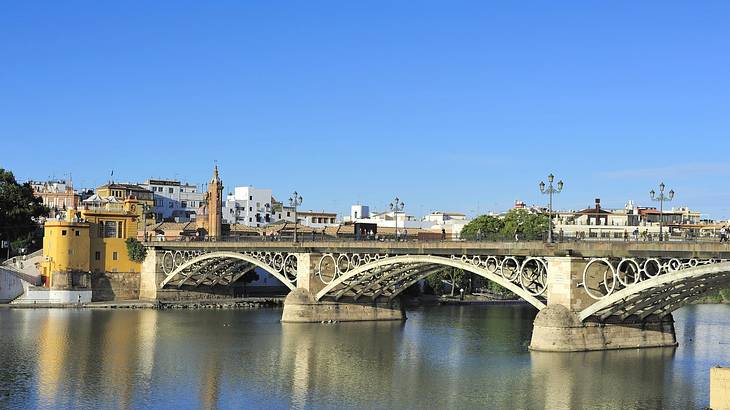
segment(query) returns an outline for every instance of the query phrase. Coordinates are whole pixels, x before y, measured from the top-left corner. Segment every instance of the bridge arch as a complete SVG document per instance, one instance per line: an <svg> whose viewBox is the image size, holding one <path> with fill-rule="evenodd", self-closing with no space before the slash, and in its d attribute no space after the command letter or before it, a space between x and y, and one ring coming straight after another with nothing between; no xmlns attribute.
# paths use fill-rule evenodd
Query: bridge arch
<svg viewBox="0 0 730 410"><path fill-rule="evenodd" d="M160 287L163 288L176 278L183 276L182 281L185 282L186 278L191 277L193 274L198 275L215 275L215 273L206 273L198 271L189 271L189 269L198 266L199 270L201 264L206 261L217 261L221 262L228 261L239 261L248 263L255 267L259 267L276 278L291 290L295 289L295 285L276 269L258 258L243 253L226 251L218 251L203 254L193 258L179 266L167 275L165 279L161 282ZM209 266L206 263L201 266ZM287 268L283 265L282 270Z"/></svg>
<svg viewBox="0 0 730 410"><path fill-rule="evenodd" d="M355 291L355 299L370 290L374 299L384 293L382 283L396 276L400 280L395 284L391 283L392 288L388 296L392 299L411 285L418 281L449 267L461 269L473 273L498 284L506 288L540 310L546 307L544 302L524 288L503 276L487 269L464 260L430 255L403 255L385 257L359 266L346 272L334 279L315 295L315 299L319 301L325 298L333 298L337 300L344 296L349 291ZM529 261L542 261L536 258L527 258L516 268L523 269ZM516 259L510 258L516 263Z"/></svg>
<svg viewBox="0 0 730 410"><path fill-rule="evenodd" d="M582 322L591 317L604 320L612 316L618 316L623 320L633 315L643 319L651 315L664 316L709 293L730 284L730 262L711 263L674 271L659 275L624 288L597 301L579 313L579 318Z"/></svg>

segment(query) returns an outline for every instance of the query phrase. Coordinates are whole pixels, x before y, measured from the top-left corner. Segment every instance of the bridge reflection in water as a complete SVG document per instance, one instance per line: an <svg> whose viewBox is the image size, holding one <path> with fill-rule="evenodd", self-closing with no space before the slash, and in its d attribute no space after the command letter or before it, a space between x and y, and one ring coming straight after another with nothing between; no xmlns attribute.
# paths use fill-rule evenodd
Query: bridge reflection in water
<svg viewBox="0 0 730 410"><path fill-rule="evenodd" d="M279 310L241 311L180 311L0 310L0 364L0 408L131 408L154 407L179 408L405 408L489 407L504 408L590 408L600 404L602 408L696 408L706 406L706 370L711 364L730 361L730 352L719 342L730 333L730 306L694 306L679 311L678 333L683 347L582 353L559 353L527 352L535 310L526 306L484 306L476 307L434 307L411 311L407 321L327 324L279 323Z"/></svg>

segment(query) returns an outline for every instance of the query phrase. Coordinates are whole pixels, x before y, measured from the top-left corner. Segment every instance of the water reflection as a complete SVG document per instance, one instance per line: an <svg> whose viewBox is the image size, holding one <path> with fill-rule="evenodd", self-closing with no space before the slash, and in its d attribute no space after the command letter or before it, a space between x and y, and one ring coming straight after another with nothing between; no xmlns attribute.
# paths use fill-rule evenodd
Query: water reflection
<svg viewBox="0 0 730 410"><path fill-rule="evenodd" d="M663 402L663 398L668 396L664 390L665 386L664 375L671 366L671 362L675 354L675 348L622 350L566 354L542 352L531 352L531 385L535 396L531 401L544 403L549 408L593 408L600 404L605 408L661 408L672 407ZM692 385L672 385L673 394L680 393L686 394L691 393ZM605 397L605 393L611 393L610 401L597 401L596 398Z"/></svg>
<svg viewBox="0 0 730 410"><path fill-rule="evenodd" d="M707 369L714 364L730 364L730 353L724 343L730 341L730 306L693 306L676 313L679 349L652 349L566 354L527 352L534 310L528 307L499 307L448 307L421 309L410 312L407 322L316 324L280 324L280 311L212 311L0 310L0 408L293 408L597 408L695 408L707 405Z"/></svg>

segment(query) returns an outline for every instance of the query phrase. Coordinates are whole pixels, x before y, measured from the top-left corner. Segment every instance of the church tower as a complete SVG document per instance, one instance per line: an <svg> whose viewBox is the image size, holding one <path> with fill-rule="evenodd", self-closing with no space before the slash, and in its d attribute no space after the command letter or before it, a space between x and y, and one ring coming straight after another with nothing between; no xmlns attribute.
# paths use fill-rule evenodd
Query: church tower
<svg viewBox="0 0 730 410"><path fill-rule="evenodd" d="M208 185L207 199L208 227L208 236L212 238L219 239L222 234L222 198L223 184L219 177L217 165L215 165L213 178Z"/></svg>

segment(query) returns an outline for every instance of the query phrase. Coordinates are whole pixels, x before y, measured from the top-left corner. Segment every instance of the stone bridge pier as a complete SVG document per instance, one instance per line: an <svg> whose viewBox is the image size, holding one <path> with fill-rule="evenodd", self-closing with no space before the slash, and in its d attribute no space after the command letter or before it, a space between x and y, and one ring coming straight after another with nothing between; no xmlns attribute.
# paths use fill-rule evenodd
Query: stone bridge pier
<svg viewBox="0 0 730 410"><path fill-rule="evenodd" d="M671 313L661 317L655 315L640 319L631 317L622 319L618 317L610 316L602 320L592 316L581 321L580 313L595 303L585 290L583 284L587 261L583 258L573 257L547 257L548 270L547 279L547 306L538 313L534 321L530 350L537 351L561 351L566 352L633 348L677 346L673 319Z"/></svg>
<svg viewBox="0 0 730 410"><path fill-rule="evenodd" d="M281 322L298 323L310 323L326 321L334 321L338 322L351 321L400 320L406 320L405 311L398 298L390 300L386 298L354 301L350 297L337 300L317 299L317 294L323 290L326 285L317 274L322 255L314 253L296 253L297 263L296 288L289 293L285 299Z"/></svg>

